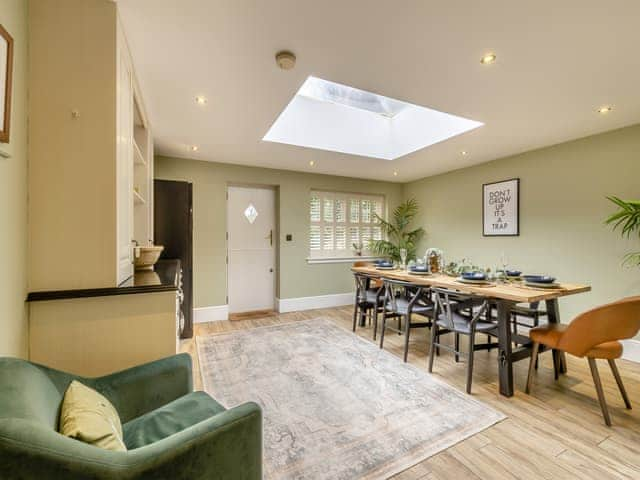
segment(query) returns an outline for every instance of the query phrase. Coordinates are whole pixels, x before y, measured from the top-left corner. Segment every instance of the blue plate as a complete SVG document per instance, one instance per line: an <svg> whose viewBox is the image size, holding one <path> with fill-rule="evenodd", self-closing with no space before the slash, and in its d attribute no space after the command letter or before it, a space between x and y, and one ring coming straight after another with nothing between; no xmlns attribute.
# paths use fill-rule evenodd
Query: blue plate
<svg viewBox="0 0 640 480"><path fill-rule="evenodd" d="M553 283L555 281L555 277L548 276L544 275L524 275L523 278L528 282L538 283L549 284Z"/></svg>
<svg viewBox="0 0 640 480"><path fill-rule="evenodd" d="M393 263L389 262L381 262L376 265L380 267L388 268L393 266Z"/></svg>
<svg viewBox="0 0 640 480"><path fill-rule="evenodd" d="M463 279L468 280L484 280L487 278L486 277L485 273L481 272L463 272L461 276Z"/></svg>
<svg viewBox="0 0 640 480"><path fill-rule="evenodd" d="M412 268L411 266L411 271L420 272L427 272L428 270L426 266L413 266Z"/></svg>
<svg viewBox="0 0 640 480"><path fill-rule="evenodd" d="M506 275L510 277L518 277L520 276L522 272L521 271L513 270L506 270Z"/></svg>
<svg viewBox="0 0 640 480"><path fill-rule="evenodd" d="M375 265L378 265L382 263L386 263L384 262L386 261L378 259L371 262Z"/></svg>

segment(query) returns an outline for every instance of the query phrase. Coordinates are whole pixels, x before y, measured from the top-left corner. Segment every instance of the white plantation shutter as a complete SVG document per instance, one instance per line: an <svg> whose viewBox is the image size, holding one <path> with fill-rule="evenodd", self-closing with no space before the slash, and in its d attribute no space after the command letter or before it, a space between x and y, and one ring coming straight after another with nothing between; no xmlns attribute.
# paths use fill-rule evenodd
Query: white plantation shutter
<svg viewBox="0 0 640 480"><path fill-rule="evenodd" d="M350 208L350 223L354 223L355 224L359 223L359 218L360 218L359 214L360 208L360 201L361 200L352 198L349 200Z"/></svg>
<svg viewBox="0 0 640 480"><path fill-rule="evenodd" d="M343 226L336 226L335 231L335 243L334 248L337 250L347 250L346 233L346 228Z"/></svg>
<svg viewBox="0 0 640 480"><path fill-rule="evenodd" d="M321 251L321 233L320 226L312 225L310 228L310 251Z"/></svg>
<svg viewBox="0 0 640 480"><path fill-rule="evenodd" d="M362 210L361 221L363 223L371 223L372 217L372 209L371 200L367 199L363 199L360 203L361 203L361 212Z"/></svg>
<svg viewBox="0 0 640 480"><path fill-rule="evenodd" d="M335 201L335 219L337 223L346 223L346 199L336 198Z"/></svg>
<svg viewBox="0 0 640 480"><path fill-rule="evenodd" d="M357 227L349 227L349 245L351 246L354 244L358 244L360 240L359 232L359 228Z"/></svg>
<svg viewBox="0 0 640 480"><path fill-rule="evenodd" d="M383 202L378 200L379 201L374 200L373 207L374 213L383 218Z"/></svg>
<svg viewBox="0 0 640 480"><path fill-rule="evenodd" d="M310 221L309 234L310 257L353 257L353 244L362 242L364 254L368 254L368 243L370 239L378 240L382 238L382 231L374 218L374 213L383 216L384 212L384 197L380 195L352 194L336 192L312 191L310 196L309 211L309 217Z"/></svg>
<svg viewBox="0 0 640 480"><path fill-rule="evenodd" d="M371 239L371 227L367 226L364 226L360 228L361 243L362 241L363 245L368 245L368 244Z"/></svg>
<svg viewBox="0 0 640 480"><path fill-rule="evenodd" d="M323 228L323 232L322 251L330 251L334 249L334 240L333 233L334 229L333 226L326 226Z"/></svg>
<svg viewBox="0 0 640 480"><path fill-rule="evenodd" d="M334 199L332 198L323 197L323 213L322 217L325 223L333 223L334 219Z"/></svg>
<svg viewBox="0 0 640 480"><path fill-rule="evenodd" d="M319 196L313 193L310 202L310 218L311 222L319 222L321 218L321 201Z"/></svg>

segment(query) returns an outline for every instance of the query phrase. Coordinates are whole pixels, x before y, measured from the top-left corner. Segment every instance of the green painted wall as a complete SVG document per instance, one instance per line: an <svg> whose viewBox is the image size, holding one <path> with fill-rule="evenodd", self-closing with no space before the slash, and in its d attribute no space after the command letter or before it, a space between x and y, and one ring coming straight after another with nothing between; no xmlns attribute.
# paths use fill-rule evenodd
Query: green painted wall
<svg viewBox="0 0 640 480"><path fill-rule="evenodd" d="M583 282L593 285L592 292L562 299L561 310L565 321L593 306L626 296L640 293L640 268L623 267L620 260L626 252L640 248L637 238L626 241L602 223L614 209L604 196L617 195L623 198L640 198L640 125L529 152L402 185L356 179L160 157L156 158L156 178L189 180L194 183L195 302L198 307L224 304L226 291L225 246L226 217L225 204L226 185L230 183L264 184L278 186L280 199L280 299L349 292L353 287L347 264L307 265L308 194L311 188L385 194L391 209L403 198L415 197L422 208L417 224L424 226L428 232L419 250L435 245L443 249L448 260L458 260L465 257L480 265L495 268L504 251L511 266L527 271L553 274L562 281ZM521 178L520 221L520 237L483 237L481 225L481 184L514 177ZM283 242L286 233L293 233L294 242Z"/></svg>
<svg viewBox="0 0 640 480"><path fill-rule="evenodd" d="M638 238L623 241L617 233L613 233L602 222L615 208L604 197L612 194L627 199L640 199L640 125L630 127L502 159L410 183L404 186L404 197L416 197L422 208L419 222L428 232L419 250L432 246L443 248L447 260L456 260L466 257L481 265L494 268L500 260L501 252L505 252L511 266L532 273L548 273L556 276L562 281L591 283L593 292L569 297L560 301L564 321L568 321L576 314L598 304L640 293L640 268L623 267L620 260L626 252L640 249ZM520 177L520 237L482 237L482 207L481 198L482 184L516 177Z"/></svg>
<svg viewBox="0 0 640 480"><path fill-rule="evenodd" d="M27 0L0 0L0 22L14 39L13 87L10 138L9 144L0 144L0 149L12 155L8 159L0 157L0 356L27 356L27 322L25 302L27 277L27 120Z"/></svg>
<svg viewBox="0 0 640 480"><path fill-rule="evenodd" d="M370 181L351 178L286 171L163 157L155 157L155 177L161 179L185 180L193 183L194 209L194 300L196 308L226 304L226 188L228 184L252 184L276 186L279 192L279 252L280 270L279 298L292 298L351 292L354 288L348 264L307 264L306 259L309 253L308 240L308 202L310 189L321 189L362 193L381 193L385 195L388 207L393 208L402 200L402 184ZM285 242L285 234L293 234L293 242Z"/></svg>

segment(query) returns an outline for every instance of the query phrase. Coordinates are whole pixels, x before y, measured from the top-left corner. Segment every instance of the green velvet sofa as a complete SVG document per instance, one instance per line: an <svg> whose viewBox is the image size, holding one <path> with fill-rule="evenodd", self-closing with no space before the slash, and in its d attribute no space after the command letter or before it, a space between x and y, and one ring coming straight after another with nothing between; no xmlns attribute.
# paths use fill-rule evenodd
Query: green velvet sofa
<svg viewBox="0 0 640 480"><path fill-rule="evenodd" d="M83 378L14 358L0 358L0 479L117 479L121 480L138 479L196 480L201 479L260 479L262 475L262 415L259 405L249 402L227 410L204 392L193 392L191 357L181 354L99 378ZM127 452L107 451L61 435L57 431L59 412L64 393L73 378L97 390L113 403L121 418Z"/></svg>

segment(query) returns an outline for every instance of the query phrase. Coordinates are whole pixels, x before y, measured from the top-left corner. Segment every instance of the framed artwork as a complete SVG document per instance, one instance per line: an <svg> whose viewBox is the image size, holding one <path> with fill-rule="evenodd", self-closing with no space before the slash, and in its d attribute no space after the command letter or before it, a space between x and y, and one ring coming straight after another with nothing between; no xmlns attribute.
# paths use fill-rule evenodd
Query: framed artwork
<svg viewBox="0 0 640 480"><path fill-rule="evenodd" d="M483 236L519 236L519 178L496 182L483 185Z"/></svg>
<svg viewBox="0 0 640 480"><path fill-rule="evenodd" d="M0 123L0 142L5 143L9 143L10 134L11 100L12 73L13 57L13 39L1 24L0 27Z"/></svg>

